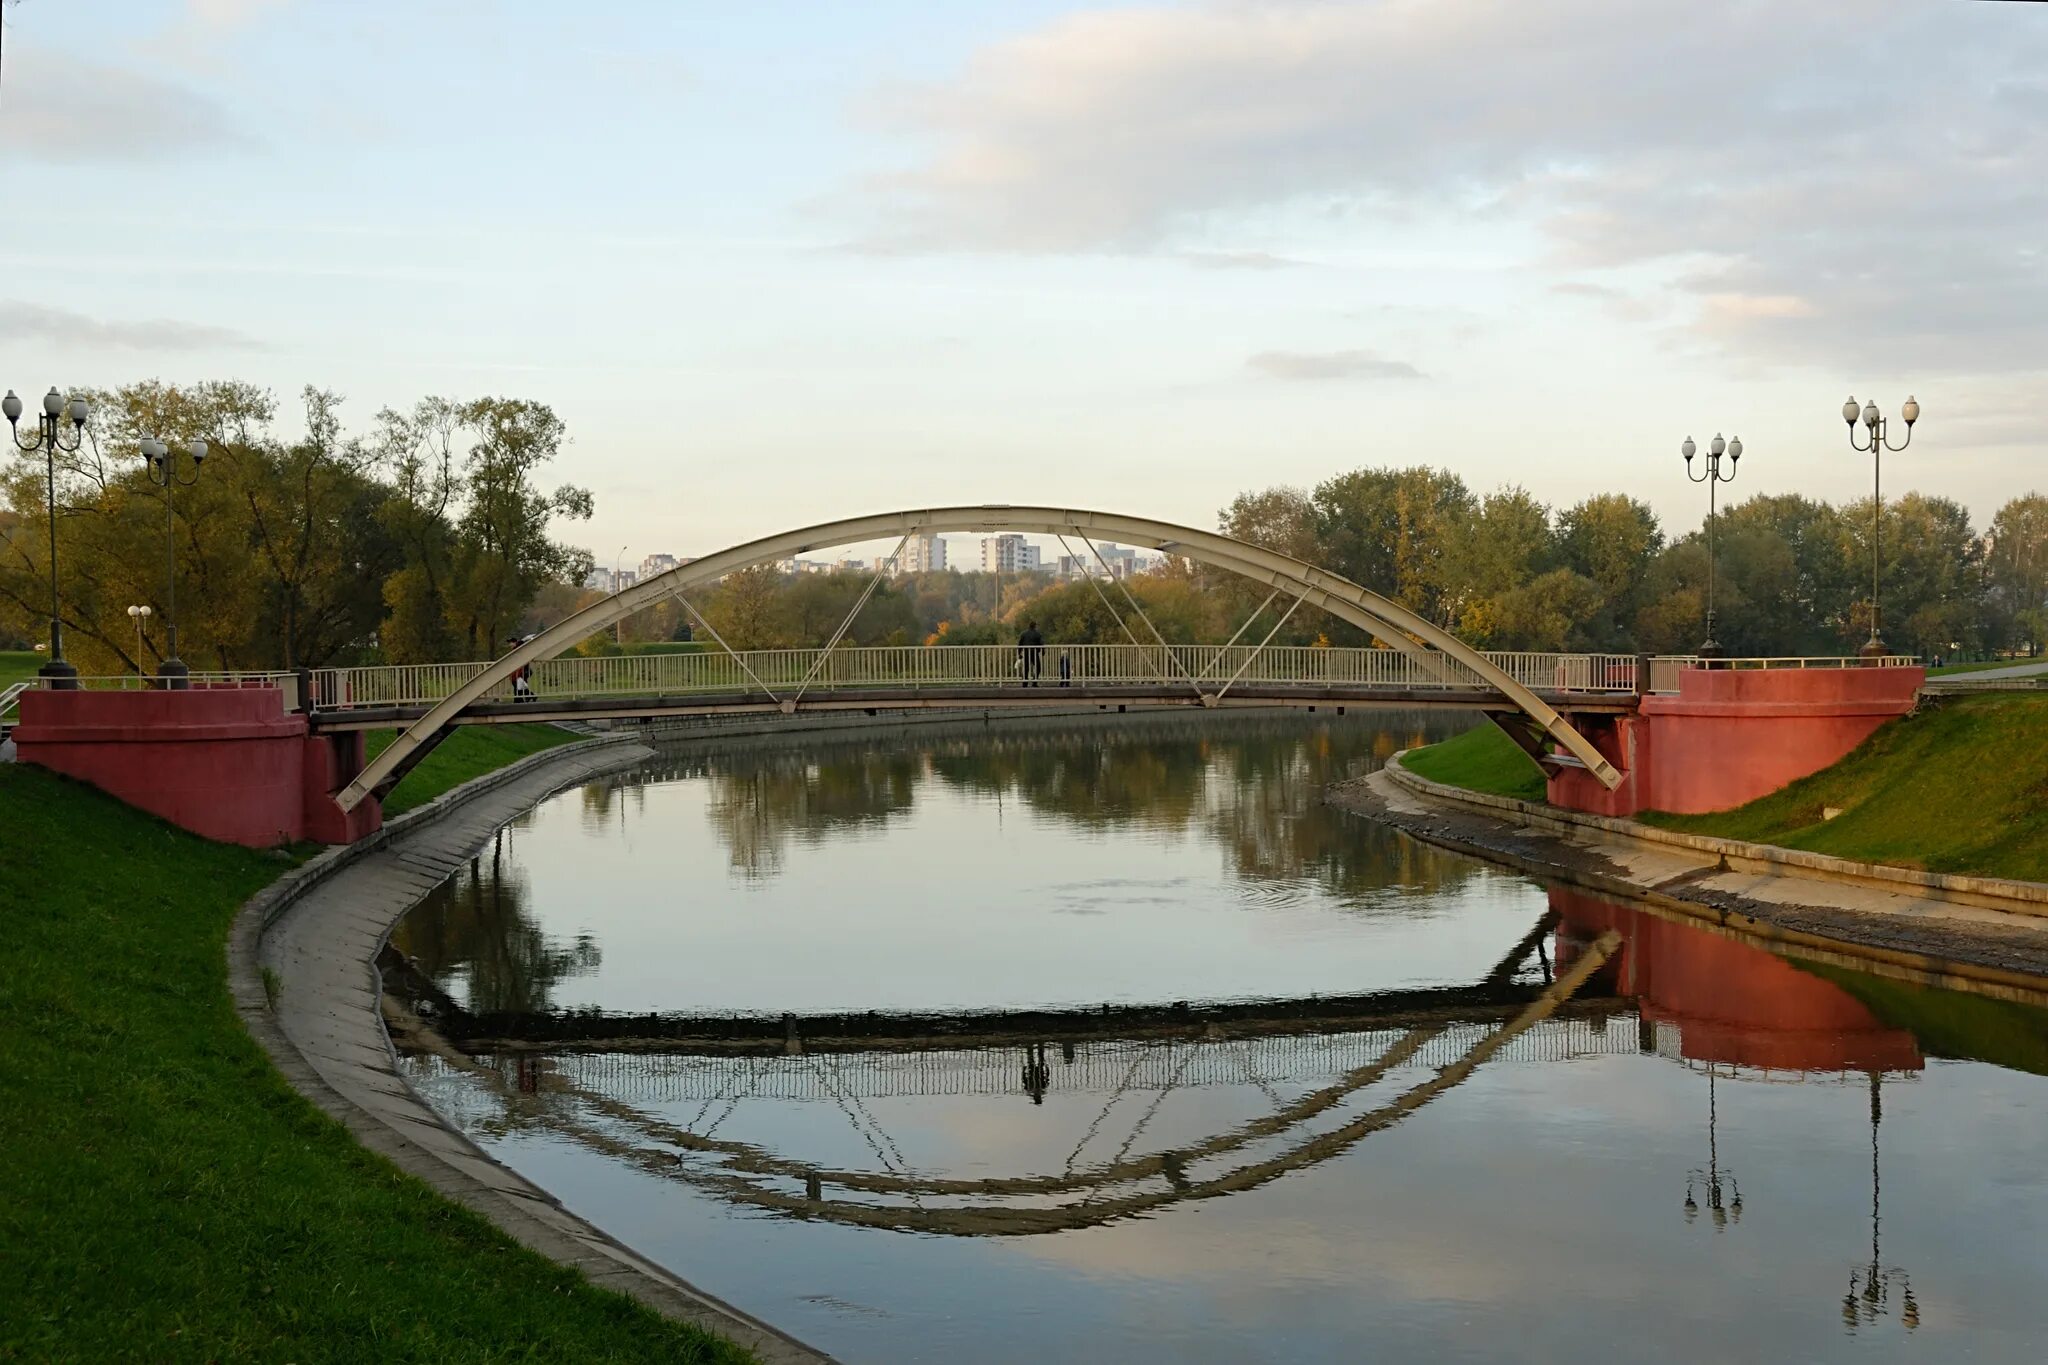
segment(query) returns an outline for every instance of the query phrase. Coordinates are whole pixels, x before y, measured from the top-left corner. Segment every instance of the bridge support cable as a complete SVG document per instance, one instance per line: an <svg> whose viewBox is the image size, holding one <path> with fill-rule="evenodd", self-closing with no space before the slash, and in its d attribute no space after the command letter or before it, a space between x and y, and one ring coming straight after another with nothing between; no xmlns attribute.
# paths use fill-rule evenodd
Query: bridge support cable
<svg viewBox="0 0 2048 1365"><path fill-rule="evenodd" d="M887 564L899 558L912 533L907 531L888 558L882 561L876 573L845 618L839 625L800 684L795 695L782 706L786 712L793 712L811 683L823 668L833 651L845 636L863 608L887 576Z"/></svg>
<svg viewBox="0 0 2048 1365"><path fill-rule="evenodd" d="M781 699L754 671L742 656L731 648L712 624L681 590L673 590L673 596L710 635L720 647L770 699L780 704Z"/></svg>
<svg viewBox="0 0 2048 1365"><path fill-rule="evenodd" d="M1123 579L1114 577L1095 543L1084 531L1080 535L1106 576L1110 576L1131 608L1145 624L1162 651L1164 659L1175 666L1198 698L1203 696L1200 685L1181 663L1141 605L1136 600Z"/></svg>
<svg viewBox="0 0 2048 1365"><path fill-rule="evenodd" d="M1227 682L1214 694L1205 698L1205 704L1211 706L1219 705L1226 694L1258 658L1303 602L1304 597L1296 596L1287 611L1280 618Z"/></svg>
<svg viewBox="0 0 2048 1365"><path fill-rule="evenodd" d="M1209 677L1210 671L1226 657L1229 650L1235 646L1252 624L1280 595L1281 590L1276 588L1240 625L1229 640L1214 653L1195 676L1198 684Z"/></svg>
<svg viewBox="0 0 2048 1365"><path fill-rule="evenodd" d="M1143 653L1144 647L1131 630L1123 616L1112 604L1101 587L1099 579L1090 573L1089 580L1106 610L1117 623L1131 645ZM1056 535L1063 550L1067 552L1069 558L1079 558L1072 555L1071 548L1064 535ZM1163 669L1155 667L1153 671L1161 683L1171 683Z"/></svg>
<svg viewBox="0 0 2048 1365"><path fill-rule="evenodd" d="M1538 920L1531 930L1508 951L1482 981L1482 985L1504 985L1510 982L1530 953L1540 949L1543 940L1557 928L1562 917L1556 909L1548 909Z"/></svg>

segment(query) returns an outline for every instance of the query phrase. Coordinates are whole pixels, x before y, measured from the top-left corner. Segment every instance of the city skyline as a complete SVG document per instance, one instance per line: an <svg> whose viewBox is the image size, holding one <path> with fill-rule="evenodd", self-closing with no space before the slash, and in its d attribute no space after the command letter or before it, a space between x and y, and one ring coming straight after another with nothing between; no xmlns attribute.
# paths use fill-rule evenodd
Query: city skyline
<svg viewBox="0 0 2048 1365"><path fill-rule="evenodd" d="M1698 7L1655 17L1615 0L1461 4L907 5L828 11L613 2L570 29L540 5L502 5L481 25L463 5L317 7L298 0L30 0L6 10L0 167L46 191L43 212L18 215L0 263L0 384L32 396L44 387L244 377L291 399L305 382L339 390L352 430L424 393L521 395L554 405L573 438L550 475L593 488L596 517L560 531L600 557L617 544L714 549L785 527L896 507L995 500L1113 508L1203 526L1241 489L1318 480L1363 464L1443 465L1480 491L1518 482L1555 507L1622 486L1678 528L1699 520L1676 454L1685 436L1742 435L1758 490L1849 500L1868 488L1868 464L1839 439L1842 397L1922 401L1921 449L1888 465L1886 486L1957 496L1979 520L2039 482L2032 432L2048 413L2048 269L2031 239L2046 210L2048 19L2035 6L1856 2ZM604 102L525 97L557 87L561 63L608 73Z"/></svg>

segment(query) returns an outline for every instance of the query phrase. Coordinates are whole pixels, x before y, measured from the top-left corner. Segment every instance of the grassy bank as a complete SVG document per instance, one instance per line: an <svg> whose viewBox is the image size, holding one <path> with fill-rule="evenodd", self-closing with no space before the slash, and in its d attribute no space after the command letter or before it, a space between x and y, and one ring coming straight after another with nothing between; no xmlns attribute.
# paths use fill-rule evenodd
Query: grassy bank
<svg viewBox="0 0 2048 1365"><path fill-rule="evenodd" d="M1838 764L1736 810L1706 815L1642 814L1641 819L1665 828L1713 834L1928 870L2048 880L2048 697L2018 692L1949 698L1884 727Z"/></svg>
<svg viewBox="0 0 2048 1365"><path fill-rule="evenodd" d="M1405 767L1420 777L1447 785L1537 802L1545 798L1546 784L1541 768L1494 723L1484 722L1448 740L1412 751L1402 760Z"/></svg>
<svg viewBox="0 0 2048 1365"><path fill-rule="evenodd" d="M32 768L0 768L0 894L8 929L0 954L0 1309L0 1359L278 1361L741 1360L740 1353L581 1281L370 1154L286 1086L233 1014L226 985L223 940L238 905L285 870L291 859L207 842L173 829L93 790Z"/></svg>
<svg viewBox="0 0 2048 1365"><path fill-rule="evenodd" d="M382 805L387 816L403 813L473 779L533 753L578 740L580 736L547 724L460 726L402 779ZM372 758L395 739L395 730L370 731L365 740L368 753Z"/></svg>
<svg viewBox="0 0 2048 1365"><path fill-rule="evenodd" d="M0 651L0 691L34 676L41 665L44 656L31 651Z"/></svg>

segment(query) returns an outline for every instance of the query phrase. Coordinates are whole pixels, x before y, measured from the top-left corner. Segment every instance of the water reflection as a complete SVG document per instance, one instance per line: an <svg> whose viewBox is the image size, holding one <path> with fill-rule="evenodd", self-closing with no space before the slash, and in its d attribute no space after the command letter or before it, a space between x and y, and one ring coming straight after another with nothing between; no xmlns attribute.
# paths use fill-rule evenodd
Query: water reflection
<svg viewBox="0 0 2048 1365"><path fill-rule="evenodd" d="M2048 1313L2033 1286L2048 1272L2048 1183L2038 1161L2048 1015L2005 1001L1942 993L1803 960L1737 936L1568 890L1544 889L1336 815L1319 804L1322 784L1365 767L1406 737L1332 724L874 741L674 758L657 770L542 808L396 940L470 1009L500 1009L489 1034L408 1040L406 1075L451 1121L640 1251L848 1360L1582 1359L1653 1342L1661 1358L2035 1360ZM608 1023L647 1010L764 1015L718 1035L635 1036ZM918 1015L928 977L967 982L984 1015ZM895 1010L866 1038L782 1010ZM1122 940L1097 937L1103 920L1044 912L1087 895L1135 929ZM508 1017L579 1019L575 1047ZM1145 1030L1091 981L1120 980ZM1300 963L1293 974L1256 975L1263 951ZM1040 883L997 903L1016 869Z"/></svg>
<svg viewBox="0 0 2048 1365"><path fill-rule="evenodd" d="M522 869L507 860L505 831L500 831L484 854L474 857L464 870L441 885L394 929L391 941L423 974L460 995L463 1004L477 1012L538 1013L551 1009L556 986L566 978L595 970L603 961L602 950L591 934L579 934L567 939L545 932L532 912L529 881Z"/></svg>

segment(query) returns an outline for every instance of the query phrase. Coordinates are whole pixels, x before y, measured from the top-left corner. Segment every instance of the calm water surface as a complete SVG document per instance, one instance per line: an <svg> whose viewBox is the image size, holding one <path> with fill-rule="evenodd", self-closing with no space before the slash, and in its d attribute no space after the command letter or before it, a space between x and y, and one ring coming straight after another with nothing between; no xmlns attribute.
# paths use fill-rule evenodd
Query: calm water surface
<svg viewBox="0 0 2048 1365"><path fill-rule="evenodd" d="M1246 1001L1223 1025L1159 1034L966 1032L939 1045L630 1051L595 1046L408 1058L412 1083L482 1145L612 1233L706 1288L849 1361L1797 1360L2038 1361L2048 1354L2048 1022L2034 1010L1789 962L1758 947L1492 869L1321 807L1320 792L1441 723L1215 717L729 746L559 796L519 821L404 924L395 941L462 1008L511 1016L984 1011ZM1540 1020L1528 1004L1546 990L1569 998Z"/></svg>

